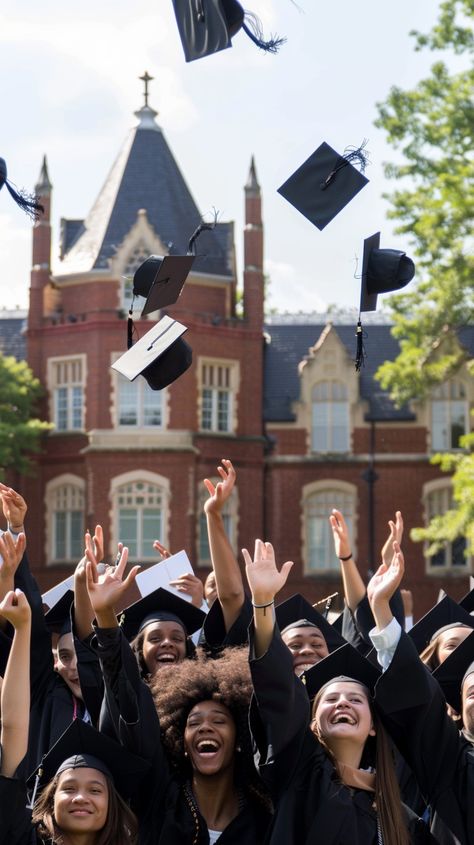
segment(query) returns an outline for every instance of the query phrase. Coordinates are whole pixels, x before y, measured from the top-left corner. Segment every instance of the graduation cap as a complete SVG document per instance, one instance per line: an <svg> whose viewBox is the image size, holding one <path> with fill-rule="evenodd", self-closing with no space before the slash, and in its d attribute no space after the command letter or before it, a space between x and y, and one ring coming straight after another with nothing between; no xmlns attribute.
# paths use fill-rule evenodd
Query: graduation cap
<svg viewBox="0 0 474 845"><path fill-rule="evenodd" d="M459 601L459 605L470 614L474 611L474 583L472 583L474 580L471 575L470 580L471 590Z"/></svg>
<svg viewBox="0 0 474 845"><path fill-rule="evenodd" d="M237 0L173 0L174 10L186 61L188 62L202 58L232 46L231 39L242 28L248 36L258 47L267 52L276 53L285 39L274 37L264 41L260 20L252 13L245 10Z"/></svg>
<svg viewBox="0 0 474 845"><path fill-rule="evenodd" d="M376 667L347 642L345 644L327 656L304 673L302 679L306 685L309 698L313 699L324 685L332 681L336 682L340 680L351 680L361 683L368 688L372 697L376 683L381 674L381 669Z"/></svg>
<svg viewBox="0 0 474 845"><path fill-rule="evenodd" d="M364 341L364 333L362 328L360 314L364 312L376 310L378 294L395 291L403 288L413 279L415 272L415 266L413 260L407 256L405 252L393 249L380 249L380 231L364 240L364 245L361 282L361 293L359 315L356 332L357 339L355 365L356 371L360 371L365 361Z"/></svg>
<svg viewBox="0 0 474 845"><path fill-rule="evenodd" d="M408 633L417 648L418 653L421 653L428 644L443 630L459 625L464 625L474 629L474 617L470 616L468 612L447 595L438 603L413 626Z"/></svg>
<svg viewBox="0 0 474 845"><path fill-rule="evenodd" d="M0 190L5 185L11 196L19 207L34 221L38 220L40 213L44 213L44 207L40 203L35 194L29 194L23 190L17 191L7 177L7 168L5 160L0 157Z"/></svg>
<svg viewBox="0 0 474 845"><path fill-rule="evenodd" d="M178 300L187 277L195 259L195 255L168 255L163 257L155 255L149 256L136 271L133 278L133 296L139 295L147 299L141 314L142 318L152 312L173 304Z"/></svg>
<svg viewBox="0 0 474 845"><path fill-rule="evenodd" d="M321 231L356 195L369 181L363 174L367 161L364 151L365 142L356 150L349 150L342 156L324 141L301 166L278 188L278 192ZM352 162L359 162L361 172L356 168Z"/></svg>
<svg viewBox="0 0 474 845"><path fill-rule="evenodd" d="M432 673L442 688L447 701L459 715L462 711L462 686L467 671L474 660L474 631L470 635L459 644L452 652ZM474 671L474 665L471 670Z"/></svg>
<svg viewBox="0 0 474 845"><path fill-rule="evenodd" d="M192 362L192 348L180 337L187 329L184 325L166 315L147 332L118 359L111 366L131 382L141 374L153 390L160 390L172 383L190 367Z"/></svg>
<svg viewBox="0 0 474 845"><path fill-rule="evenodd" d="M51 606L44 616L44 620L49 631L62 635L71 632L72 628L70 615L72 606L74 599L74 594L73 590L68 589L55 604Z"/></svg>
<svg viewBox="0 0 474 845"><path fill-rule="evenodd" d="M203 626L206 615L202 610L196 607L191 603L177 596L166 589L159 587L124 610L120 617L119 622L128 640L132 640L149 624L156 621L177 621L183 628L188 637L198 630Z"/></svg>
<svg viewBox="0 0 474 845"><path fill-rule="evenodd" d="M327 647L330 652L342 646L346 641L330 623L326 620L322 614L312 607L301 594L296 594L275 607L275 615L277 623L281 633L293 627L303 627L305 622L311 626L317 627L321 632L326 642Z"/></svg>
<svg viewBox="0 0 474 845"><path fill-rule="evenodd" d="M31 802L33 806L37 790L47 785L55 775L69 769L82 768L91 768L96 769L112 779L117 790L126 801L136 787L137 778L149 771L149 763L129 752L119 744L80 719L75 719L43 758L39 766L29 780L35 779Z"/></svg>
<svg viewBox="0 0 474 845"><path fill-rule="evenodd" d="M400 250L380 248L380 231L364 240L364 246L362 270L360 312L376 311L378 294L395 291L404 287L413 279L415 272L415 266L413 260Z"/></svg>

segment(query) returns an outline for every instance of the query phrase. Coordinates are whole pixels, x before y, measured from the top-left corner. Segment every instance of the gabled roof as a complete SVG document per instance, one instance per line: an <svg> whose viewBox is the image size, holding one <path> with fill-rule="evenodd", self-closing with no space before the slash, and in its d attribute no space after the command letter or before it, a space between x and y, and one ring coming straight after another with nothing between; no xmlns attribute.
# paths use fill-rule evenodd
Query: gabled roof
<svg viewBox="0 0 474 845"><path fill-rule="evenodd" d="M315 322L302 323L298 322L278 322L278 315L264 328L270 339L265 348L264 391L264 419L268 422L290 422L295 420L295 415L292 410L292 403L300 398L300 380L298 374L298 364L308 353L309 348L313 347L327 324L324 320L317 321L317 317L323 315L315 315ZM414 414L406 407L397 410L390 399L388 393L382 390L374 375L379 366L386 360L392 360L397 356L399 349L398 342L391 336L391 324L372 324L365 327L365 340L366 362L360 373L360 396L370 404L367 419L385 421L411 421L415 419ZM333 328L346 348L350 359L355 359L356 341L355 333L356 321L349 324L335 324Z"/></svg>
<svg viewBox="0 0 474 845"><path fill-rule="evenodd" d="M107 268L109 262L136 221L139 209L146 209L148 220L163 244L167 246L171 254L186 252L189 239L202 218L198 209L160 128L154 119L156 112L147 105L135 113L139 120L138 125L132 129L113 166L87 218L83 221L63 221L63 260L56 270L57 275ZM198 257L194 265L195 272L232 277L231 252L228 247L233 224L219 223L219 236L214 232L204 232L197 242Z"/></svg>

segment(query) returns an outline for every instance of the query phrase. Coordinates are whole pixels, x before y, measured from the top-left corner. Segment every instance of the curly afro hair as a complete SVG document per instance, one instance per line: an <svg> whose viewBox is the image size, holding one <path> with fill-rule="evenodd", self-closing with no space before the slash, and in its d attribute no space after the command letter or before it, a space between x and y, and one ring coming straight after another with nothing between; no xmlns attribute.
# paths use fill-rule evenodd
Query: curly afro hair
<svg viewBox="0 0 474 845"><path fill-rule="evenodd" d="M236 727L236 747L241 749L235 753L235 782L247 795L268 807L269 799L255 767L248 721L248 710L253 688L249 669L247 648L226 649L217 659L210 659L200 652L194 661L186 661L163 668L151 679L150 686L160 720L162 739L170 763L181 781L187 782L192 774L189 760L184 753L184 733L188 716L195 705L203 701L212 700L225 705L233 716Z"/></svg>

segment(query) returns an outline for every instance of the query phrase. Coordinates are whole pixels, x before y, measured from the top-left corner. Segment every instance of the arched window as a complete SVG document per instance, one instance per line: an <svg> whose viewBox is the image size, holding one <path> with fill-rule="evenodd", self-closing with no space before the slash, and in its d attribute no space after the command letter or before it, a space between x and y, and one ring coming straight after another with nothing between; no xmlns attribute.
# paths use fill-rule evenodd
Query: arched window
<svg viewBox="0 0 474 845"><path fill-rule="evenodd" d="M166 544L168 500L169 496L168 487L160 483L158 476L156 480L150 478L153 474L144 472L141 479L137 473L136 478L123 479L123 483L116 479L113 485L113 493L114 511L116 515L117 539L129 548L129 559L136 561L156 561L156 553L153 548L153 540L159 539Z"/></svg>
<svg viewBox="0 0 474 845"><path fill-rule="evenodd" d="M449 570L465 574L466 570L470 570L470 559L465 556L466 540L465 536L460 536L451 541L446 541L436 553L428 557L428 567L432 572ZM451 485L444 482L440 484L436 482L426 486L424 496L426 525L435 517L442 515L455 506L452 495Z"/></svg>
<svg viewBox="0 0 474 845"><path fill-rule="evenodd" d="M78 562L84 553L85 511L84 482L80 479L73 476L64 476L48 483L46 490L46 497L48 513L48 534L49 558L51 563Z"/></svg>
<svg viewBox="0 0 474 845"><path fill-rule="evenodd" d="M306 558L306 572L312 572L321 570L339 572L339 562L335 554L332 532L329 521L329 517L333 508L340 510L344 515L353 543L355 543L354 533L355 499L354 493L347 489L330 486L330 480L327 487L322 486L307 495L304 501L304 515Z"/></svg>
<svg viewBox="0 0 474 845"><path fill-rule="evenodd" d="M455 449L460 447L459 438L468 432L469 412L465 386L460 380L452 380L441 385L433 391L431 405L431 443L433 451L441 451Z"/></svg>
<svg viewBox="0 0 474 845"><path fill-rule="evenodd" d="M349 408L347 387L344 383L336 381L321 381L314 385L312 393L312 451L317 452L349 452Z"/></svg>

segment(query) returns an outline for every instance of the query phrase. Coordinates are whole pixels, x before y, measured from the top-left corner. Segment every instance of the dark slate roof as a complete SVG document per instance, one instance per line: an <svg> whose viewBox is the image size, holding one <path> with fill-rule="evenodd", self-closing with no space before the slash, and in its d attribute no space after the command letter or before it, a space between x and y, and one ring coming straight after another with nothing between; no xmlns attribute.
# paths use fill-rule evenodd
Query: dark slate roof
<svg viewBox="0 0 474 845"><path fill-rule="evenodd" d="M315 345L326 325L324 322L309 324L288 323L280 324L272 322L264 328L271 340L265 346L264 383L264 419L268 422L290 422L296 419L291 407L293 402L299 399L300 391L300 381L298 373L298 365L308 353L309 349ZM374 375L380 364L387 360L394 360L399 350L398 342L391 335L391 326L386 324L375 324L365 327L366 336L364 343L366 354L366 362L360 373L360 396L370 404L367 419L376 420L412 421L415 417L408 408L396 409L388 395L374 379ZM355 356L356 341L355 334L355 322L347 325L334 325L333 328L346 348L349 356L353 360Z"/></svg>
<svg viewBox="0 0 474 845"><path fill-rule="evenodd" d="M84 220L80 219L71 219L61 218L60 247L60 252L61 258L70 250L76 240L84 231Z"/></svg>
<svg viewBox="0 0 474 845"><path fill-rule="evenodd" d="M146 209L148 221L164 245L172 253L186 252L189 239L202 218L161 130L154 120L155 112L147 106L137 112L139 124L133 129L119 154L95 203L84 223L84 231L70 244L58 269L59 276L69 272L86 272L93 269L107 269L109 261L135 223L139 209ZM196 245L198 257L193 267L194 271L215 275L232 276L228 246L232 224L220 223L218 234L212 231L203 233Z"/></svg>
<svg viewBox="0 0 474 845"><path fill-rule="evenodd" d="M0 311L0 353L6 357L11 356L15 357L18 361L25 360L26 356L26 344L24 331L26 327L26 315L17 316L2 317Z"/></svg>

